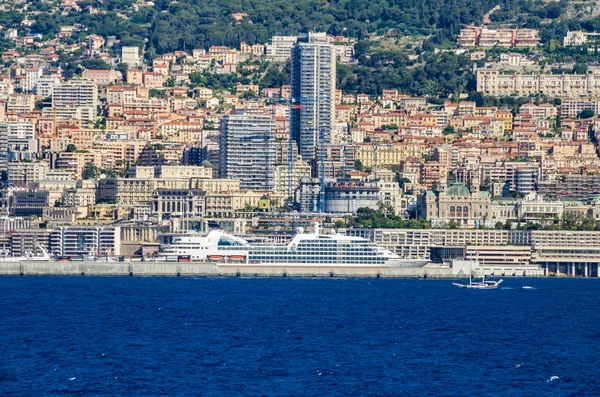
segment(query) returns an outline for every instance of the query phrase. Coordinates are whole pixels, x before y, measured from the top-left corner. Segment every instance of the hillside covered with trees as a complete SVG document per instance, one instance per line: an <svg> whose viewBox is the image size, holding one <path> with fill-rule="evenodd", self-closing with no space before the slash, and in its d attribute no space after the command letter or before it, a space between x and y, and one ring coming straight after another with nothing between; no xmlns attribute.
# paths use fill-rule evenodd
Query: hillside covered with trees
<svg viewBox="0 0 600 397"><path fill-rule="evenodd" d="M82 24L88 28L88 32L108 36L114 36L128 44L144 45L144 41L148 39L148 47L158 54L180 49L207 48L212 45L223 45L237 47L242 40L250 44L267 42L272 35L291 35L311 30L363 39L372 34L379 35L393 33L401 35L437 35L441 37L450 37L457 34L462 24L480 22L484 14L497 5L510 10L519 7L515 0L317 0L310 1L264 0L214 0L210 1L194 0L156 0L153 7L140 7L138 12L133 8L134 0L84 0L77 3L84 11L60 15L40 14L31 28L32 32L50 36L56 34L62 25ZM3 11L0 15L0 24L9 25L20 22L25 16ZM40 0L32 0L28 11L50 12L49 4ZM232 15L238 13L248 14L240 23ZM90 14L90 8L107 12Z"/></svg>

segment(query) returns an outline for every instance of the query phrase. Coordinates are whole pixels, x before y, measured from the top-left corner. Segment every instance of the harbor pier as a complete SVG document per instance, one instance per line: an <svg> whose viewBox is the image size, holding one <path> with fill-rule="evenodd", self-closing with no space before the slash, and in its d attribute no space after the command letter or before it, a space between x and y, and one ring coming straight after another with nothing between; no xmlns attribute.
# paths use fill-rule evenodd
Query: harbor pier
<svg viewBox="0 0 600 397"><path fill-rule="evenodd" d="M86 276L184 276L229 277L234 276L255 277L325 277L410 278L453 279L464 278L468 273L470 268L465 267L469 261L460 261L451 266L447 264L428 264L423 267L410 267L360 266L335 266L319 265L293 266L282 264L256 264L200 262L136 261L114 262L113 261L38 261L0 262L0 275L45 276L43 275ZM498 277L600 277L600 262L567 263L549 262L524 266L518 265L473 265L472 270L474 274Z"/></svg>
<svg viewBox="0 0 600 397"><path fill-rule="evenodd" d="M38 261L0 262L0 275L43 276L47 275L66 276L182 276L229 277L237 276L252 277L337 277L394 278L456 279L464 277L464 273L448 265L430 264L420 267L394 267L358 265L354 266L335 266L319 265L293 266L282 264L268 264L264 265L232 263L200 262L135 261L117 262L95 261ZM495 267L485 266L476 274L484 273L489 276L516 277L538 277L546 275L543 269L537 266L519 267ZM598 274L595 267L593 274Z"/></svg>

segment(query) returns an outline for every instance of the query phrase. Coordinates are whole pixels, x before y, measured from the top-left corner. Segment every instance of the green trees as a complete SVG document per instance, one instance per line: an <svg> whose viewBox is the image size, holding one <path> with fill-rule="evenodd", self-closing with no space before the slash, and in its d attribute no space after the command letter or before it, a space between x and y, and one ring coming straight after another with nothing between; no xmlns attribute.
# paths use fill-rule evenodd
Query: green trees
<svg viewBox="0 0 600 397"><path fill-rule="evenodd" d="M585 119L589 118L594 117L595 113L593 110L589 109L584 109L579 113L577 117L581 119Z"/></svg>
<svg viewBox="0 0 600 397"><path fill-rule="evenodd" d="M572 71L573 74L587 74L588 68L588 67L587 63L579 62L575 64Z"/></svg>
<svg viewBox="0 0 600 397"><path fill-rule="evenodd" d="M32 33L38 33L44 35L48 35L53 36L60 31L60 27L57 22L55 17L47 13L42 13L37 15L35 19L36 21L31 28Z"/></svg>
<svg viewBox="0 0 600 397"><path fill-rule="evenodd" d="M125 77L127 73L128 68L128 64L124 63L119 63L115 69L122 73L123 77Z"/></svg>
<svg viewBox="0 0 600 397"><path fill-rule="evenodd" d="M443 134L444 135L448 135L457 133L453 126L449 125L447 125L442 132Z"/></svg>
<svg viewBox="0 0 600 397"><path fill-rule="evenodd" d="M268 69L259 84L260 89L264 88L279 87L283 85L289 84L290 80L290 62L287 62L284 66L280 67L279 65L275 64L269 65Z"/></svg>
<svg viewBox="0 0 600 397"><path fill-rule="evenodd" d="M394 89L415 95L446 98L464 90L469 90L475 88L475 79L471 69L472 61L462 55L456 55L452 53L430 54L424 57L424 65L414 66L401 54L382 50L372 46L370 58L365 57L364 62L351 66L339 66L338 87L345 92L365 93L373 96L380 95L383 88Z"/></svg>
<svg viewBox="0 0 600 397"><path fill-rule="evenodd" d="M446 0L353 0L332 2L300 0L291 2L286 0L255 0L251 2L235 0L191 1L154 0L155 7L141 7L138 11L132 8L133 0L113 0L100 2L89 0L80 0L80 7L85 8L90 6L100 9L101 13L91 14L86 12L57 16L43 13L50 9L45 3L35 0L31 6L42 13L35 17L40 19L31 29L45 35L56 34L61 25L80 23L85 26L90 34L95 33L105 37L113 35L125 45L144 46L144 39L148 38L148 54L221 45L236 47L243 41L250 44L266 43L272 35L292 35L309 31L325 31L334 35L341 35L363 39L371 34L385 35L392 31L397 35L432 35L431 42L436 43L454 39L462 24L480 22L483 15L498 4L508 9L518 11L524 6L511 0L462 0L450 2ZM0 18L0 23L5 27L20 23L24 16L5 13ZM356 47L359 58L365 53L369 46L368 42L359 42ZM245 13L249 16L238 22L231 17L233 13ZM555 15L562 9L548 6L547 15ZM127 14L127 19L119 17L116 13Z"/></svg>
<svg viewBox="0 0 600 397"><path fill-rule="evenodd" d="M356 219L347 226L382 228L402 228L425 229L432 228L426 220L418 219L406 220L396 215L390 214L386 214L380 210L375 210L368 208L358 208Z"/></svg>
<svg viewBox="0 0 600 397"><path fill-rule="evenodd" d="M97 179L100 175L100 169L91 162L89 162L85 164L82 177L84 178L82 179Z"/></svg>
<svg viewBox="0 0 600 397"><path fill-rule="evenodd" d="M400 178L398 174L394 177L394 181L398 182L400 187L401 188L403 189L407 183L411 183L411 180L408 178L404 177Z"/></svg>
<svg viewBox="0 0 600 397"><path fill-rule="evenodd" d="M88 59L81 62L81 67L82 65L85 69L98 70L107 70L111 69L110 65L109 65L104 61L100 59Z"/></svg>
<svg viewBox="0 0 600 397"><path fill-rule="evenodd" d="M150 98L166 98L167 96L167 95L166 91L162 90L155 89L151 89L150 88L149 93Z"/></svg>
<svg viewBox="0 0 600 397"><path fill-rule="evenodd" d="M344 221L342 220L338 220L334 223L334 227L338 229L343 228L346 226Z"/></svg>
<svg viewBox="0 0 600 397"><path fill-rule="evenodd" d="M100 168L95 165L91 162L86 163L84 167L82 178L85 179L97 179L103 174L109 177L126 177L128 173L129 169L129 163L124 160L118 160L114 163L116 168Z"/></svg>

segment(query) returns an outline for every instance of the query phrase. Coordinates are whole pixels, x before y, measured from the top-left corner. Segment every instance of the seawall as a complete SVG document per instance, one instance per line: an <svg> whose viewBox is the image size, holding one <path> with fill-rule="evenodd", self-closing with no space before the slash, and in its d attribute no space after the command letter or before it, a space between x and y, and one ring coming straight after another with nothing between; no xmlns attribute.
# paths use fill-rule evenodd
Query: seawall
<svg viewBox="0 0 600 397"><path fill-rule="evenodd" d="M0 275L15 275L38 276L49 275L66 276L182 276L229 277L233 276L256 277L356 277L373 278L377 277L390 278L425 278L452 279L458 277L453 272L452 268L445 266L428 266L421 268L399 268L360 266L345 267L325 266L309 266L255 265L222 264L198 262L99 262L88 261L56 262L24 261L19 263L15 262L0 262ZM535 272L521 272L516 274L507 272L495 274L505 276L539 276L543 274Z"/></svg>

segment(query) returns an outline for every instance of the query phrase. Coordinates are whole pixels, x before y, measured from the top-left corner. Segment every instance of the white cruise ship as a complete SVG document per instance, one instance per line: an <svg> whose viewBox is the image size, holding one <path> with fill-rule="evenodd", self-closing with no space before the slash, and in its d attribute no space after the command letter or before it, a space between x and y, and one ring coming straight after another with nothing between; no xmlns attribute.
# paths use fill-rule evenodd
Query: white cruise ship
<svg viewBox="0 0 600 397"><path fill-rule="evenodd" d="M161 256L172 258L176 257L194 261L214 261L224 266L246 264L250 266L303 266L372 267L422 267L430 260L405 259L384 248L377 246L368 240L360 237L354 237L337 234L320 234L317 225L314 233L306 233L300 228L297 235L286 245L251 245L243 239L225 233L219 230L211 231L207 236L203 237L192 235L175 238L172 245L168 246Z"/></svg>

